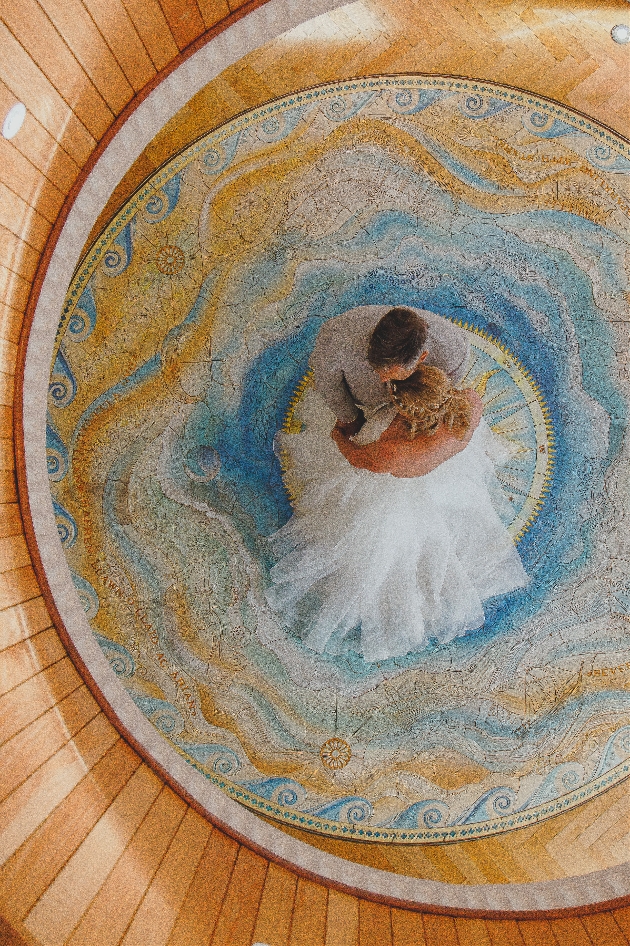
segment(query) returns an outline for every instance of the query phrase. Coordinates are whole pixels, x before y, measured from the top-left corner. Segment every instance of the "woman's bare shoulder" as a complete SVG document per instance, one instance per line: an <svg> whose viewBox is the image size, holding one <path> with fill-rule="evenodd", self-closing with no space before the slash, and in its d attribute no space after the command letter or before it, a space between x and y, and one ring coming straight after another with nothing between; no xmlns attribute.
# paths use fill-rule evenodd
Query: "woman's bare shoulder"
<svg viewBox="0 0 630 946"><path fill-rule="evenodd" d="M400 414L397 414L389 425L379 438L377 442L390 442L402 440L407 441L410 439L409 434L409 428L408 424Z"/></svg>
<svg viewBox="0 0 630 946"><path fill-rule="evenodd" d="M471 405L472 409L472 413L470 425L471 430L474 431L478 425L483 412L483 403L482 399L476 390L470 387L463 392Z"/></svg>

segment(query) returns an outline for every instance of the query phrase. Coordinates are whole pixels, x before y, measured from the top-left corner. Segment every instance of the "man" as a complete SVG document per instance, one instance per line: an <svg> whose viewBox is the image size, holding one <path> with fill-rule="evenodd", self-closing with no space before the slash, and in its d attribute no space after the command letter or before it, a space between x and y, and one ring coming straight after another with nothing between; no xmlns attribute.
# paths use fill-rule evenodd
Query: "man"
<svg viewBox="0 0 630 946"><path fill-rule="evenodd" d="M371 305L349 310L327 321L320 330L311 357L315 386L337 419L337 429L358 443L372 443L388 427L396 413L389 395L388 382L408 378L422 361L439 368L446 373L455 385L465 376L470 350L470 346L465 332L445 318L426 310Z"/></svg>

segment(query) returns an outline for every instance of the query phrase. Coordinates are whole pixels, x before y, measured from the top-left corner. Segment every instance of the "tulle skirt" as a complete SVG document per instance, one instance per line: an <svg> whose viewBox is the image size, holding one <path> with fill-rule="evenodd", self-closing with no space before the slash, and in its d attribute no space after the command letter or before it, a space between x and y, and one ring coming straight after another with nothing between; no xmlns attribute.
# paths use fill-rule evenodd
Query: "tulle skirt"
<svg viewBox="0 0 630 946"><path fill-rule="evenodd" d="M314 389L307 390L296 419L304 425L300 433L279 433L276 447L284 459L285 477L294 495L294 515L270 540L276 563L272 570L268 601L289 627L302 626L305 644L316 651L341 648L346 637L359 634L358 648L365 660L373 662L420 651L431 638L444 642L484 625L483 601L525 586L529 580L500 514L508 505L495 474L495 465L506 455L483 419L465 449L423 477L403 478L356 469L347 462L329 436L335 419Z"/></svg>

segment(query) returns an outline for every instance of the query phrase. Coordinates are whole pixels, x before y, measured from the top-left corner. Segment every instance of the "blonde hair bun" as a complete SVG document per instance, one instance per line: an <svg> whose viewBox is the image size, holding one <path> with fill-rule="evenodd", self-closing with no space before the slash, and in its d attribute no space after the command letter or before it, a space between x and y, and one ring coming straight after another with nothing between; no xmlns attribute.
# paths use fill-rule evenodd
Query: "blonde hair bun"
<svg viewBox="0 0 630 946"><path fill-rule="evenodd" d="M442 424L458 439L463 439L469 428L472 414L472 407L464 392L453 387L447 375L439 368L429 365L420 365L413 374L403 380L391 382L391 396L399 414L408 422L411 438L422 431L433 435Z"/></svg>

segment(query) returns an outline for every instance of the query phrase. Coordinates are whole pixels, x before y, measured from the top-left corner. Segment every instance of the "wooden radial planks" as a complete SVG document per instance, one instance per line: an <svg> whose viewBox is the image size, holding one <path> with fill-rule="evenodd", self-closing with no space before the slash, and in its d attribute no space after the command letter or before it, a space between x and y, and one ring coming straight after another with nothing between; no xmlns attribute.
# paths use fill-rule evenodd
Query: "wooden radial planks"
<svg viewBox="0 0 630 946"><path fill-rule="evenodd" d="M126 106L186 48L244 4L229 0L4 0L0 8L0 111L4 114L17 99L27 104L27 120L16 140L0 142L0 463L0 808L0 911L10 926L0 930L0 942L11 942L11 926L25 935L14 942L91 944L250 944L255 938L274 946L365 946L543 944L580 946L629 943L630 907L582 917L517 921L424 915L365 901L306 880L235 843L187 807L120 738L84 687L49 619L28 556L16 494L10 417L19 331L40 256L63 202L98 143ZM629 50L610 43L609 28L628 15L624 0L594 4L581 0L552 0L544 6L521 2L446 0L366 0L344 8L250 54L209 84L157 138L118 188L105 215L121 205L138 182L187 141L241 111L294 88L362 74L416 70L467 75L526 88L576 107L628 135L627 75ZM574 812L513 836L426 851L402 866L423 876L463 883L551 878L569 873L575 864L595 870L628 856L628 798L623 785Z"/></svg>

